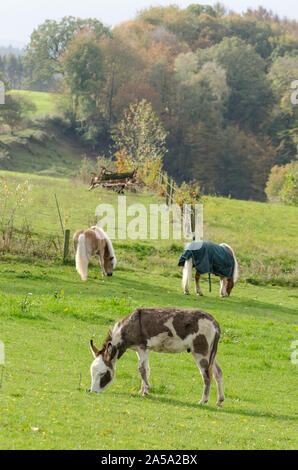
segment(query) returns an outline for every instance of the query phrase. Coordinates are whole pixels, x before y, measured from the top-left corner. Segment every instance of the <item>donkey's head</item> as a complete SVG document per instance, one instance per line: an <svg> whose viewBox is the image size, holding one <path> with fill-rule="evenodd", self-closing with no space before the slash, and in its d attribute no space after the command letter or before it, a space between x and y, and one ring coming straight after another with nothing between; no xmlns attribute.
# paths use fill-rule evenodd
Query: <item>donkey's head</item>
<svg viewBox="0 0 298 470"><path fill-rule="evenodd" d="M113 274L113 272L116 266L116 258L111 244L107 242L106 243L106 244L104 252L104 269L107 276L112 276Z"/></svg>
<svg viewBox="0 0 298 470"><path fill-rule="evenodd" d="M222 297L226 297L230 296L232 290L234 286L234 283L233 278L222 277L220 281L220 296Z"/></svg>
<svg viewBox="0 0 298 470"><path fill-rule="evenodd" d="M91 392L95 392L100 393L104 391L112 382L114 378L115 374L115 369L114 365L112 361L115 355L115 349L112 345L107 339L105 344L102 350L98 350L94 344L92 340L90 340L90 345L92 353L95 358L91 365L90 369L92 381L91 382Z"/></svg>

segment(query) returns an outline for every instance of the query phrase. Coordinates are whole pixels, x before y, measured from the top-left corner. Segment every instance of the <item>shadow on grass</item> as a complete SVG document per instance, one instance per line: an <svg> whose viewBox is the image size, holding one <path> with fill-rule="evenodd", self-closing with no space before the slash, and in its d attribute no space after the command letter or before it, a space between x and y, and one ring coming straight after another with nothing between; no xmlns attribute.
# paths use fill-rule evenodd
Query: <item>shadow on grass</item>
<svg viewBox="0 0 298 470"><path fill-rule="evenodd" d="M171 398L163 397L158 395L150 394L144 397L138 394L129 393L121 392L114 392L115 395L124 397L128 397L138 400L148 400L153 402L157 404L159 403L171 406L194 409L211 412L218 413L229 414L253 417L258 418L268 418L282 421L287 420L295 422L298 422L298 417L291 415L276 415L272 413L268 412L263 412L255 410L248 409L228 408L228 403L226 400L221 408L215 405L205 404L199 407L198 403L191 403Z"/></svg>
<svg viewBox="0 0 298 470"><path fill-rule="evenodd" d="M168 284L167 278L155 274L153 280L151 274L138 272L126 274L119 271L111 278L102 278L100 273L96 273L97 279L92 278L94 271L90 272L91 276L87 283L83 283L80 279L66 278L67 273L61 270L58 276L47 274L45 279L41 279L38 275L20 278L18 273L1 278L0 288L3 292L13 294L23 294L29 291L35 294L50 294L58 288L63 288L68 298L72 296L83 295L89 298L108 297L118 297L129 296L140 302L140 306L174 306L187 308L202 308L215 315L222 310L227 313L231 313L236 316L244 315L250 315L274 318L280 321L295 320L297 313L295 309L274 303L274 295L272 303L246 297L237 297L237 286L231 297L223 299L208 293L203 298L195 295L185 296L180 289L180 283L175 281ZM257 286L253 295L258 296ZM159 281L165 279L166 285ZM147 281L146 276L151 276Z"/></svg>

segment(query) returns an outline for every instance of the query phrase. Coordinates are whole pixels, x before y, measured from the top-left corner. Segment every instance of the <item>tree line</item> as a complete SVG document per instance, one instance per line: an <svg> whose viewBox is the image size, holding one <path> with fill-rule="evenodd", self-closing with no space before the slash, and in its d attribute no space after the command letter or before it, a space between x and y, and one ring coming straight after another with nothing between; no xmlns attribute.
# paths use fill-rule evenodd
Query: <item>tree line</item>
<svg viewBox="0 0 298 470"><path fill-rule="evenodd" d="M0 57L0 66L11 87L53 91L63 96L62 105L63 113L79 136L96 149L104 149L107 155L112 152L113 134L131 106L145 99L162 124L167 136L165 144L167 149L163 162L165 169L179 182L194 181L200 185L202 192L244 199L266 200L265 187L271 168L277 165L286 165L297 158L298 107L291 102L291 83L298 79L298 22L280 18L264 8L252 9L241 15L228 11L219 3L213 7L194 4L184 9L174 6L149 8L139 13L134 20L119 24L111 30L95 19L81 19L66 17L60 21L48 20L34 30L24 56L16 60L7 55L5 67Z"/></svg>

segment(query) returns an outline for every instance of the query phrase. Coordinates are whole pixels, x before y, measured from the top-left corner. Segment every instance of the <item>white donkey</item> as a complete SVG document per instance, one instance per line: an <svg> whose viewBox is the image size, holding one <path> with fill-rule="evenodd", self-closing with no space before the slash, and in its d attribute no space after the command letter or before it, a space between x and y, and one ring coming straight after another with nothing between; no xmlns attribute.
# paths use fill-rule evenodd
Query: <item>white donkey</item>
<svg viewBox="0 0 298 470"><path fill-rule="evenodd" d="M103 276L112 276L114 270L116 266L116 258L111 240L110 240L105 232L100 227L94 226L86 230L83 229L76 231L73 237L75 252L76 269L83 281L88 281L88 266L91 258L94 254L98 257L101 267Z"/></svg>

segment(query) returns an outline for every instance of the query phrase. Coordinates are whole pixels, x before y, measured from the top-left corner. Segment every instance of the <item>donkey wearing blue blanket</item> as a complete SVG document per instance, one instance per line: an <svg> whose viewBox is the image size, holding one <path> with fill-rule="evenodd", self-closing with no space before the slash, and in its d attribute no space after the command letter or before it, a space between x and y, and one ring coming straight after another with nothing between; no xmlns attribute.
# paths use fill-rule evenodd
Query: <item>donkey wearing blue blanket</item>
<svg viewBox="0 0 298 470"><path fill-rule="evenodd" d="M200 275L207 273L209 274L209 279L210 289L211 291L210 274L212 273L220 277L220 296L225 297L229 296L238 278L238 263L233 250L230 246L224 243L218 245L212 242L198 241L193 241L186 246L184 251L179 260L178 265L183 267L182 283L184 294L189 295L189 283L191 279L193 266L196 270L195 279L196 294L201 296L203 295L200 289L199 283Z"/></svg>

